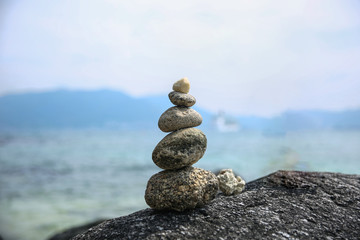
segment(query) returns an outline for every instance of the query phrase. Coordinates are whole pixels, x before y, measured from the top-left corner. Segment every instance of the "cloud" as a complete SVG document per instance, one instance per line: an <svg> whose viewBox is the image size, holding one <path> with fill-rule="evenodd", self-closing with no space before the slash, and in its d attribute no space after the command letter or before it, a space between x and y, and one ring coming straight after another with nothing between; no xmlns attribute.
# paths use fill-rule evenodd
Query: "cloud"
<svg viewBox="0 0 360 240"><path fill-rule="evenodd" d="M360 87L358 64L360 53L360 26L359 3L355 1L220 1L183 1L175 3L166 1L66 1L18 2L7 13L0 45L1 78L2 92L62 87L77 88L111 88L120 89L134 95L165 93L170 90L172 82L187 75L192 83L192 92L198 99L198 105L214 111L222 109L234 113L272 115L287 109L309 108L336 109L360 106L353 90Z"/></svg>

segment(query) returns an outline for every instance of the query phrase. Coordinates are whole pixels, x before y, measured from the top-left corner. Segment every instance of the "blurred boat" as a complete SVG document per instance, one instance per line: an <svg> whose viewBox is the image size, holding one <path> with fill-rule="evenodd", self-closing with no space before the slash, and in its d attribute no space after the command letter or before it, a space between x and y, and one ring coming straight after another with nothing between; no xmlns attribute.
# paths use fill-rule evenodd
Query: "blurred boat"
<svg viewBox="0 0 360 240"><path fill-rule="evenodd" d="M217 131L222 132L236 132L240 130L240 126L238 122L234 119L227 116L226 116L224 112L221 111L214 117L213 122L213 123Z"/></svg>

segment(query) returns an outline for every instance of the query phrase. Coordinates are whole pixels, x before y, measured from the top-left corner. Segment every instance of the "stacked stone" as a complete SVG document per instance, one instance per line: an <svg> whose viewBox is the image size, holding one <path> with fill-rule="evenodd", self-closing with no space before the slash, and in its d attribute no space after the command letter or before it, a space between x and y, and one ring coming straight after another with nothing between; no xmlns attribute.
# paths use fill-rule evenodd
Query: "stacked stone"
<svg viewBox="0 0 360 240"><path fill-rule="evenodd" d="M161 116L158 123L159 128L164 132L171 132L160 141L155 148L152 154L152 159L157 166L165 170L153 175L148 182L145 194L146 203L152 208L161 210L166 209L180 211L202 206L214 199L218 189L218 181L215 175L209 171L193 167L191 166L202 158L206 150L207 142L206 136L201 130L194 128L202 123L202 119L201 115L190 107L196 103L196 99L188 93L191 85L186 77L173 84L173 91L169 93L169 99L175 106L168 109Z"/></svg>

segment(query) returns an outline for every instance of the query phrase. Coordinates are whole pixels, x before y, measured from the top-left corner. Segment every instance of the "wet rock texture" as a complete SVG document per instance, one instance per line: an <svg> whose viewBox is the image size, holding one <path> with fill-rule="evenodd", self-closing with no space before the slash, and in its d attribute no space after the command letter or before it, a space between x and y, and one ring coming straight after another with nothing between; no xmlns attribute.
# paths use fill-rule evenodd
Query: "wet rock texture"
<svg viewBox="0 0 360 240"><path fill-rule="evenodd" d="M187 209L191 209L202 206L213 199L214 199L218 190L218 181L216 177L213 173L202 169L191 167L187 167L176 171L170 171L168 170L160 172L152 176L148 182L146 190L145 199L149 206L155 209L171 209L179 211L183 211Z"/></svg>
<svg viewBox="0 0 360 240"><path fill-rule="evenodd" d="M266 177L247 183L245 190L240 194L232 196L225 196L221 194L206 206L183 212L167 211L159 211L147 209L122 217L106 221L82 234L78 235L74 240L127 239L359 239L360 233L360 175L350 175L334 173L308 172L279 171Z"/></svg>
<svg viewBox="0 0 360 240"><path fill-rule="evenodd" d="M152 154L152 158L155 164L159 167L163 169L178 169L183 167L192 165L202 158L206 150L207 142L206 136L204 134L201 130L193 128L187 128L169 134L162 139L157 145L154 150Z"/></svg>
<svg viewBox="0 0 360 240"><path fill-rule="evenodd" d="M185 128L189 128L199 126L202 122L202 117L198 112L191 108L175 106L170 108L163 113L160 117L158 123L159 128L164 132L170 132Z"/></svg>

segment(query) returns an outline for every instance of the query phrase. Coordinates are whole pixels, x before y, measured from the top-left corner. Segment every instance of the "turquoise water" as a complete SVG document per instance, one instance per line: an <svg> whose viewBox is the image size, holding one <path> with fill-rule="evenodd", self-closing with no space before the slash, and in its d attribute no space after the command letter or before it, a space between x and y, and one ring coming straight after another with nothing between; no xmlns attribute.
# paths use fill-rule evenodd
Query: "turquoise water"
<svg viewBox="0 0 360 240"><path fill-rule="evenodd" d="M151 176L160 170L152 163L151 156L153 148L166 135L158 131L122 131L90 129L83 130L0 132L0 234L6 239L34 240L45 239L54 233L67 227L87 222L95 219L118 217L147 207L143 197L147 181ZM360 131L338 131L292 132L275 136L266 136L261 133L253 132L221 133L204 131L208 139L208 148L204 156L195 166L213 171L223 168L231 168L247 181L252 180L279 169L289 169L313 171L328 171L360 174Z"/></svg>

